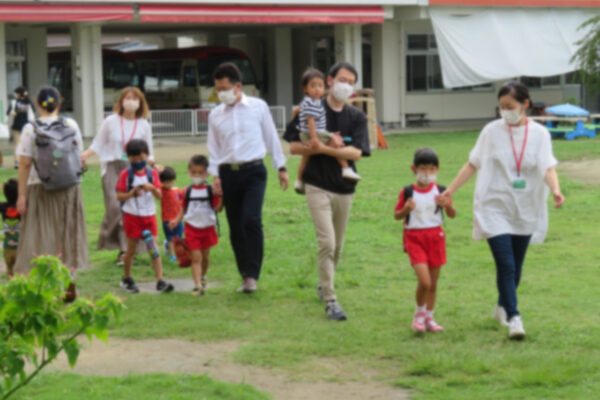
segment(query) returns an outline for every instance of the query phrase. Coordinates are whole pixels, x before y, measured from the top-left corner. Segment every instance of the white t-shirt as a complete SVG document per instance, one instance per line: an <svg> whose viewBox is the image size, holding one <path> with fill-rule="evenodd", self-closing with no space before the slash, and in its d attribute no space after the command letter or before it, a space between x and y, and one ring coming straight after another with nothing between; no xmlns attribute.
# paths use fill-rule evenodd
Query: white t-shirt
<svg viewBox="0 0 600 400"><path fill-rule="evenodd" d="M100 158L101 166L101 174L105 175L107 163L117 160L122 160L127 161L126 153L124 149L127 143L133 139L140 139L145 140L148 145L149 151L149 160L154 160L152 134L151 127L146 119L129 120L117 114L112 114L105 118L98 133L95 137L90 147Z"/></svg>
<svg viewBox="0 0 600 400"><path fill-rule="evenodd" d="M544 180L547 170L557 165L558 161L553 154L550 134L544 126L532 121L528 121L528 137L519 177L517 175L516 161L511 143L509 126L501 119L488 123L483 129L469 157L469 162L477 168L478 172L474 196L474 226L473 235L474 239L488 238L502 234L532 235L532 243L540 243L544 241L548 225L547 198L550 191ZM520 157L526 130L525 126L511 128L517 157ZM525 180L525 188L520 189L512 187L516 179Z"/></svg>
<svg viewBox="0 0 600 400"><path fill-rule="evenodd" d="M156 213L156 207L153 194L149 191L145 191L140 197L134 197L123 202L121 209L125 213L136 216L145 217L154 216ZM149 183L148 176L148 172L144 170L140 172L134 171L133 179L131 187L137 187ZM116 189L121 192L128 192L129 190L128 183L129 176L127 168L121 172ZM159 176L156 170L152 169L151 172L154 187L160 189L161 187Z"/></svg>
<svg viewBox="0 0 600 400"><path fill-rule="evenodd" d="M16 150L16 156L25 156L31 158L35 158L35 135L33 126L31 123L27 123L23 128L20 140ZM65 123L70 126L74 127L76 131L75 139L78 144L79 151L83 151L83 142L80 130L76 121L70 118L65 118ZM34 165L32 164L29 175L28 181L28 185L39 184L41 181L36 170ZM57 120L59 117L40 117L39 120L44 124L49 124Z"/></svg>

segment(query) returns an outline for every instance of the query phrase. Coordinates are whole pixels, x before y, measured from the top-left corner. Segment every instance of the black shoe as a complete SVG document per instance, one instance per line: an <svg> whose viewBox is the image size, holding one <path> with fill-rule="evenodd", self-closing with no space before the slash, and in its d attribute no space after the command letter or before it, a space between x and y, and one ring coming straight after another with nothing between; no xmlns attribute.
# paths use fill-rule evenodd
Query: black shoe
<svg viewBox="0 0 600 400"><path fill-rule="evenodd" d="M327 316L330 320L339 321L343 321L347 320L347 316L339 304L336 300L332 300L327 303L327 305L325 309L327 314Z"/></svg>
<svg viewBox="0 0 600 400"><path fill-rule="evenodd" d="M165 281L161 279L162 280L157 281L156 290L163 293L167 293L172 291L174 290L174 286L172 284Z"/></svg>
<svg viewBox="0 0 600 400"><path fill-rule="evenodd" d="M135 283L132 277L127 277L129 278L123 278L120 285L126 292L131 293L139 293L139 289Z"/></svg>

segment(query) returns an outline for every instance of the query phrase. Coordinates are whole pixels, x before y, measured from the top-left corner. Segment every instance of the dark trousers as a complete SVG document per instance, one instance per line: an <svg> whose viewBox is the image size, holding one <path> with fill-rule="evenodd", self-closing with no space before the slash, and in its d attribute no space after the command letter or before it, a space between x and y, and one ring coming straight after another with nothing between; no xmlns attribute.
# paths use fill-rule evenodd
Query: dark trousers
<svg viewBox="0 0 600 400"><path fill-rule="evenodd" d="M239 272L242 278L250 278L259 279L262 264L264 243L262 223L262 208L266 186L267 171L264 165L257 165L233 171L228 165L222 165L219 170L223 194L223 200L230 231L230 239Z"/></svg>
<svg viewBox="0 0 600 400"><path fill-rule="evenodd" d="M488 243L492 252L496 265L496 281L499 294L498 304L504 308L507 314L509 320L514 316L519 314L517 307L517 296L516 292L521 278L522 268L525 256L531 235L522 236L518 235L503 234L488 239Z"/></svg>

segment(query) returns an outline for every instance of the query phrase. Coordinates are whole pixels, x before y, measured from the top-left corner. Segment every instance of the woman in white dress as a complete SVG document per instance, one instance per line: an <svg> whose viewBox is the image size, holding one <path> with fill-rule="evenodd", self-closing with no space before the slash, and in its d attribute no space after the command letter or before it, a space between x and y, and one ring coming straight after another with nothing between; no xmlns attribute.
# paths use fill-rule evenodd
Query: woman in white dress
<svg viewBox="0 0 600 400"><path fill-rule="evenodd" d="M126 238L123 230L120 204L116 196L116 186L120 172L128 167L129 163L124 149L131 139L141 139L147 142L150 151L149 158L151 164L154 158L151 126L147 120L149 113L149 107L143 94L137 87L126 87L121 93L113 109L114 113L109 116L104 120L99 132L95 137L89 149L82 153L82 160L84 164L88 158L95 154L99 156L101 165L102 182L105 206L105 213L102 223L98 243L98 250L109 250L118 249L117 265L122 265L126 243ZM145 252L145 248L141 242L138 252Z"/></svg>
<svg viewBox="0 0 600 400"><path fill-rule="evenodd" d="M508 326L510 339L521 339L526 335L517 306L517 289L520 281L523 263L529 243L540 243L544 241L548 225L547 197L549 188L553 196L556 209L564 202L555 168L558 162L553 154L551 136L545 127L526 118L526 109L532 104L527 87L519 82L511 81L502 86L498 94L501 118L488 123L483 129L466 163L448 188L440 197L442 202L449 201L452 195L477 172L477 177L474 196L474 239L487 239L496 265L499 299L493 315L503 326Z"/></svg>

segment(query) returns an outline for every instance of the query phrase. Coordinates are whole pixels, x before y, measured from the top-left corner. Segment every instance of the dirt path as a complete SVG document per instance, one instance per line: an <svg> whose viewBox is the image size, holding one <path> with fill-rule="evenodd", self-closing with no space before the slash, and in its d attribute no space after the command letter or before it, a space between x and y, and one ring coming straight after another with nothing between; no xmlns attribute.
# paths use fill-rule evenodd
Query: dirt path
<svg viewBox="0 0 600 400"><path fill-rule="evenodd" d="M559 168L560 172L567 175L574 180L583 183L596 185L600 184L600 159L594 159L588 160L569 161L560 163Z"/></svg>
<svg viewBox="0 0 600 400"><path fill-rule="evenodd" d="M75 368L71 371L64 355L53 364L50 369L89 375L116 376L131 374L161 373L207 375L215 379L232 383L247 383L272 395L274 399L297 400L313 399L344 400L405 400L409 398L407 392L378 382L373 379L374 373L346 364L339 360L327 359L318 362L312 370L295 377L274 369L236 364L230 360L230 356L239 346L239 342L199 343L176 339L130 340L111 338L108 344L96 340L91 344L86 340L81 342L84 347Z"/></svg>

